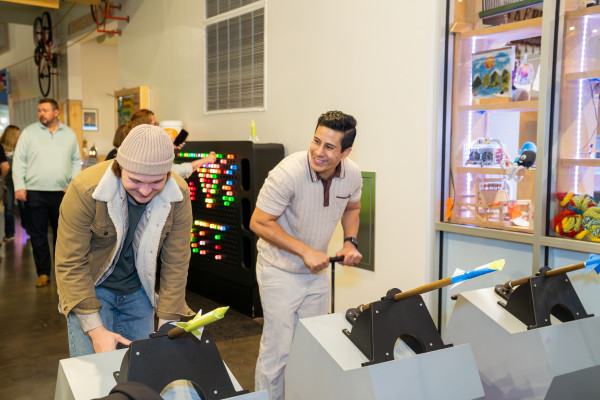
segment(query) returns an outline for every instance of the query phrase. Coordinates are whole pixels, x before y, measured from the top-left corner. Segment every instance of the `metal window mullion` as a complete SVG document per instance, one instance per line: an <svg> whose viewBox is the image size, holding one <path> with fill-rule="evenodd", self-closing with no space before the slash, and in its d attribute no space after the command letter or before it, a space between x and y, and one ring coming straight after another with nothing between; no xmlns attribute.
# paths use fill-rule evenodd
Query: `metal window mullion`
<svg viewBox="0 0 600 400"><path fill-rule="evenodd" d="M230 28L231 24L231 20L228 20L227 23L227 77L227 109L231 108L231 76L230 78L231 70L231 32Z"/></svg>
<svg viewBox="0 0 600 400"><path fill-rule="evenodd" d="M255 12L252 12L251 17L251 41L250 45L251 57L251 82L250 86L251 88L250 97L252 106L254 106L255 98L255 32Z"/></svg>

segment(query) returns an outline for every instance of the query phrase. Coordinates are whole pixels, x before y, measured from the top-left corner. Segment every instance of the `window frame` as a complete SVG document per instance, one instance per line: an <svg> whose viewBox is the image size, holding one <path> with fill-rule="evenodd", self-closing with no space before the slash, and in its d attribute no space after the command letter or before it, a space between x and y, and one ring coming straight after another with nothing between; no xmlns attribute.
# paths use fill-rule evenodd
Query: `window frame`
<svg viewBox="0 0 600 400"><path fill-rule="evenodd" d="M252 3L223 13L209 18L204 18L204 84L204 115L237 113L246 112L266 111L267 107L267 27L267 0L259 0ZM209 26L255 11L262 9L264 14L263 49L263 105L259 107L236 108L215 110L208 110L208 53L206 44L207 42L207 30Z"/></svg>

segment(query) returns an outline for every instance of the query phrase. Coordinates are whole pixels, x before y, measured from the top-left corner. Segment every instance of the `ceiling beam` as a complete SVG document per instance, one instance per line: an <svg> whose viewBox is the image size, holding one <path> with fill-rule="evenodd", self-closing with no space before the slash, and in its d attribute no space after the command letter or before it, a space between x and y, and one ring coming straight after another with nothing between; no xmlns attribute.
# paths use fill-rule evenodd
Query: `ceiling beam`
<svg viewBox="0 0 600 400"><path fill-rule="evenodd" d="M43 7L57 9L59 8L59 0L3 0L1 1L26 5L33 6Z"/></svg>

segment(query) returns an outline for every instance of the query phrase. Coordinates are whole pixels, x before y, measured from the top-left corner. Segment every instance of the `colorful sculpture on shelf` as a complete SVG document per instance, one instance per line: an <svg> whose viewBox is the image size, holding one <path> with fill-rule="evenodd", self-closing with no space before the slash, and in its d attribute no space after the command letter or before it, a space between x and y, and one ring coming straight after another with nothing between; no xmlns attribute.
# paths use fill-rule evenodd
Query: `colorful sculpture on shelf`
<svg viewBox="0 0 600 400"><path fill-rule="evenodd" d="M600 208L594 198L586 194L576 194L572 192L558 192L556 196L562 209L552 220L552 228L558 235L583 240L600 241Z"/></svg>
<svg viewBox="0 0 600 400"><path fill-rule="evenodd" d="M517 200L517 184L523 177L523 171L530 168L535 168L536 152L536 145L531 142L525 142L514 160L509 157L503 143L497 139L489 138L478 138L463 147L463 164L468 167L477 166L491 168L498 168L502 171L485 172L486 177L479 177L475 179L476 194L458 195L455 201L456 207L446 212L447 219L451 218L451 222L462 222L469 223L473 221L482 226L504 228L508 226L513 226L530 229L533 216L531 200ZM498 175L492 178L488 175Z"/></svg>

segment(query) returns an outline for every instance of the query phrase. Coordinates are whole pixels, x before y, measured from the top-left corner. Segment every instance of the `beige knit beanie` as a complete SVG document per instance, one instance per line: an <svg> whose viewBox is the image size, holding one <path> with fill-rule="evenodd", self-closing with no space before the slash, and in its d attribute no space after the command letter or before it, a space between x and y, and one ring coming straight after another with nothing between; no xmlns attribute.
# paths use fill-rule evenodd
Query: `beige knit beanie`
<svg viewBox="0 0 600 400"><path fill-rule="evenodd" d="M144 124L133 128L126 137L118 149L116 159L120 166L129 172L146 175L160 175L168 173L171 169L174 157L174 149L170 137L162 128L155 126Z"/></svg>

